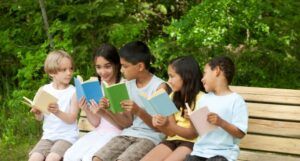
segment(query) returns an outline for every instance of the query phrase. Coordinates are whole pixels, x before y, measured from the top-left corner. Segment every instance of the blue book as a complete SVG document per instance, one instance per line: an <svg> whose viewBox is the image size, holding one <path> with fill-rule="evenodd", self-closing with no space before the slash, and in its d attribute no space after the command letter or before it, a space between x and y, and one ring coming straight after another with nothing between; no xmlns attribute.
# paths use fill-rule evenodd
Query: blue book
<svg viewBox="0 0 300 161"><path fill-rule="evenodd" d="M170 98L169 96L164 89L161 89L157 91L151 96L147 96L146 94L140 93L139 96L141 99L147 112L151 115L155 115L159 114L163 116L169 116L177 112L178 112L178 110L173 102Z"/></svg>
<svg viewBox="0 0 300 161"><path fill-rule="evenodd" d="M81 76L77 76L77 77L78 78L74 77L74 82L76 89L77 100L80 101L81 98L84 97L85 97L87 101L89 101L93 100L98 103L99 103L99 101L103 96L102 89L101 91L101 86L98 80L98 78L94 77L92 77L88 80L84 82Z"/></svg>

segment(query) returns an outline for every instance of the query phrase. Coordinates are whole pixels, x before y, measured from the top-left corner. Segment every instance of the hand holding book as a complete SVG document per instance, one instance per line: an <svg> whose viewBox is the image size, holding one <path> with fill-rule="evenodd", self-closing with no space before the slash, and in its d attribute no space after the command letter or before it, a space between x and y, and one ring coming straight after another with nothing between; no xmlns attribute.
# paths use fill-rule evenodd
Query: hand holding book
<svg viewBox="0 0 300 161"><path fill-rule="evenodd" d="M25 104L30 107L35 108L45 114L50 114L50 112L48 110L48 106L52 103L57 103L58 99L54 96L47 92L41 88L40 88L36 94L33 100L31 100L28 98L24 96L23 97L24 100L22 102ZM39 113L35 110L32 110L33 113Z"/></svg>
<svg viewBox="0 0 300 161"><path fill-rule="evenodd" d="M186 102L186 106L188 110L188 113L190 117L190 119L193 124L199 135L203 135L215 129L217 127L209 122L208 123L208 118L209 110L207 106L201 108L196 110L192 111L188 104Z"/></svg>

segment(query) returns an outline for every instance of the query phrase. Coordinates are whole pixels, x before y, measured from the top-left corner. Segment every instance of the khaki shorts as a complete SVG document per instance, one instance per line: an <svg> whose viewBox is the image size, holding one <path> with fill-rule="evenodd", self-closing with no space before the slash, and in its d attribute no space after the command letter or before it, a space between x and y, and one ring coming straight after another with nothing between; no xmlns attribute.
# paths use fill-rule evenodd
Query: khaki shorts
<svg viewBox="0 0 300 161"><path fill-rule="evenodd" d="M140 138L128 136L119 136L112 138L105 146L93 155L99 158L103 161L113 161L117 160L128 161L138 161L145 155L153 148L155 147L155 145L151 140L143 138Z"/></svg>
<svg viewBox="0 0 300 161"><path fill-rule="evenodd" d="M31 152L30 151L29 156L33 153L39 153L46 157L49 153L55 153L62 157L63 157L66 150L72 146L73 145L69 142L64 140L61 140L53 141L45 139L41 139L35 146Z"/></svg>

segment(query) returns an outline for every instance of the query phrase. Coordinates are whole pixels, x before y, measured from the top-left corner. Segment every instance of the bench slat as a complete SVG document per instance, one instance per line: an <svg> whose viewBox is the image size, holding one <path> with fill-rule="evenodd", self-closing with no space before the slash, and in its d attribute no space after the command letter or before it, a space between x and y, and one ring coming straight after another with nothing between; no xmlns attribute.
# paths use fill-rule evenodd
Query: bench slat
<svg viewBox="0 0 300 161"><path fill-rule="evenodd" d="M265 136L252 134L248 134L241 140L240 147L243 149L261 150L262 151L276 152L290 154L300 155L300 139L286 138L277 137L271 136Z"/></svg>
<svg viewBox="0 0 300 161"><path fill-rule="evenodd" d="M89 122L87 118L81 117L80 119L79 117L78 123L78 127L80 131L90 131L94 129L94 128Z"/></svg>
<svg viewBox="0 0 300 161"><path fill-rule="evenodd" d="M272 135L288 137L300 138L300 122L295 122L277 121L272 120L254 119L249 119L249 128L248 133L258 133L268 135Z"/></svg>
<svg viewBox="0 0 300 161"><path fill-rule="evenodd" d="M271 88L254 87L236 86L230 86L230 89L239 93L257 94L268 95L288 96L296 97L295 96L299 98L300 96L300 90L291 89L287 89Z"/></svg>
<svg viewBox="0 0 300 161"><path fill-rule="evenodd" d="M290 156L278 154L271 153L265 152L257 152L253 151L241 150L240 153L238 160L239 161L298 161L300 160L300 156Z"/></svg>
<svg viewBox="0 0 300 161"><path fill-rule="evenodd" d="M300 121L300 106L286 105L265 104L259 103L247 103L248 108L250 117L266 118L270 119L287 120L296 121Z"/></svg>
<svg viewBox="0 0 300 161"><path fill-rule="evenodd" d="M289 104L300 105L300 90L282 89L266 88L248 87L234 86L229 87L234 91L242 95L243 97L246 101L261 102L274 103L285 104Z"/></svg>

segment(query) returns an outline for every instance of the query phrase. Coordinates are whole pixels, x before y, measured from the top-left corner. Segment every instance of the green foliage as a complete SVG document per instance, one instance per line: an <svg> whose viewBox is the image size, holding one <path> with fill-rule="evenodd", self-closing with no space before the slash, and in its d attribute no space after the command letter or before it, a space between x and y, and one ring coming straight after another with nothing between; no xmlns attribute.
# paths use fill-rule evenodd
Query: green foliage
<svg viewBox="0 0 300 161"><path fill-rule="evenodd" d="M211 0L205 0L200 4L193 7L180 19L173 19L171 24L164 27L164 32L170 36L166 37L161 37L152 41L151 45L158 59L156 66L166 70L166 65L165 61L170 59L179 55L194 55L202 66L212 57L219 55L227 55L233 58L237 67L237 74L232 84L251 86L283 88L300 88L299 80L300 76L299 69L300 71L299 54L299 34L299 20L300 14L295 12L300 6L300 3L291 0L287 1L271 1L251 0L247 1L233 0L221 0L217 1Z"/></svg>

